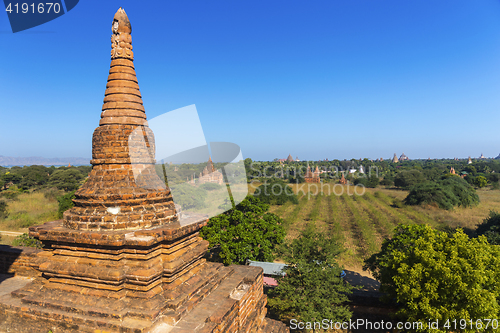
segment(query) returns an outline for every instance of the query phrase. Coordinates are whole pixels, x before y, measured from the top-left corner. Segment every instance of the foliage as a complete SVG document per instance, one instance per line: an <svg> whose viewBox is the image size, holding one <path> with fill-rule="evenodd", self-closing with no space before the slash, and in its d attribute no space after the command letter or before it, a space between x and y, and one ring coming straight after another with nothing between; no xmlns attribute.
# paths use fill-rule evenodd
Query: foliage
<svg viewBox="0 0 500 333"><path fill-rule="evenodd" d="M470 207L479 204L479 198L475 190L464 180L457 176L453 176L451 177L446 177L438 182L434 182L428 181L411 187L410 192L404 201L408 205L431 204L437 204L440 208L447 209L453 209L454 206Z"/></svg>
<svg viewBox="0 0 500 333"><path fill-rule="evenodd" d="M59 203L58 214L58 218L62 218L65 211L73 207L74 205L73 201L71 200L75 199L75 191L73 191L59 197L57 197L58 205Z"/></svg>
<svg viewBox="0 0 500 333"><path fill-rule="evenodd" d="M410 191L408 195L404 200L404 203L408 205L437 204L440 208L449 210L458 204L458 200L449 188L443 186L435 182L428 181L423 183L413 186Z"/></svg>
<svg viewBox="0 0 500 333"><path fill-rule="evenodd" d="M28 235L28 233L23 233L23 234L15 238L12 243L13 246L18 246L35 247L39 249L40 249L44 246L43 245L39 240Z"/></svg>
<svg viewBox="0 0 500 333"><path fill-rule="evenodd" d="M274 205L282 205L289 201L295 204L298 204L298 200L297 196L287 184L283 180L273 178L268 180L257 188L254 193L254 196L261 200L264 203Z"/></svg>
<svg viewBox="0 0 500 333"><path fill-rule="evenodd" d="M199 186L199 187L207 191L221 190L222 189L224 185L220 185L215 183L204 183Z"/></svg>
<svg viewBox="0 0 500 333"><path fill-rule="evenodd" d="M352 316L347 306L343 305L348 299L346 294L350 293L352 287L345 282L341 277L342 270L336 260L341 251L340 247L334 239L327 238L324 233L315 229L315 225L311 223L307 225L299 237L285 244L281 248L282 257L288 265L285 270L286 276L278 279L278 286L269 292L269 298L268 303L273 312L283 320L294 318L300 321L307 322L320 321L324 319L343 322L347 320Z"/></svg>
<svg viewBox="0 0 500 333"><path fill-rule="evenodd" d="M454 195L455 195L458 200L458 206L467 207L475 206L479 204L479 198L476 192L466 181L461 178L457 176L452 176L454 177L449 177L438 182L443 186L449 188Z"/></svg>
<svg viewBox="0 0 500 333"><path fill-rule="evenodd" d="M248 196L235 207L217 216L211 218L206 226L202 228L200 235L210 243L210 247L218 252L220 259L227 265L234 263L243 263L248 259L262 261L273 261L275 247L283 242L285 236L285 232L282 219L276 215L268 212L270 206L263 203L258 199L252 196Z"/></svg>
<svg viewBox="0 0 500 333"><path fill-rule="evenodd" d="M372 188L376 188L377 187L379 183L379 179L377 176L373 175L367 178L362 177L354 179L354 185L362 185L366 187Z"/></svg>
<svg viewBox="0 0 500 333"><path fill-rule="evenodd" d="M171 187L172 192L175 203L181 205L182 210L196 209L200 209L206 207L205 201L207 196L207 192L202 188L196 187L185 183L181 183Z"/></svg>
<svg viewBox="0 0 500 333"><path fill-rule="evenodd" d="M423 182L426 180L424 174L421 172L417 170L403 170L396 175L394 181L395 186L400 187L406 189L410 188L410 187Z"/></svg>
<svg viewBox="0 0 500 333"><path fill-rule="evenodd" d="M0 200L0 218L6 218L8 215L7 208L7 204L4 200Z"/></svg>
<svg viewBox="0 0 500 333"><path fill-rule="evenodd" d="M71 168L65 170L59 169L53 172L48 183L49 186L58 188L58 189L66 191L74 191L79 188L81 181L85 178L78 170Z"/></svg>
<svg viewBox="0 0 500 333"><path fill-rule="evenodd" d="M487 177L482 176L478 176L476 177L475 178L475 185L480 188L487 186L488 182L486 178Z"/></svg>
<svg viewBox="0 0 500 333"><path fill-rule="evenodd" d="M487 239L490 244L496 245L500 245L500 213L493 211L489 211L489 217L487 218L477 227L476 232L477 235L484 235Z"/></svg>
<svg viewBox="0 0 500 333"><path fill-rule="evenodd" d="M420 321L424 323L423 332L445 332L442 325L440 330L427 328L425 324L431 318L442 324L449 321L464 319L475 323L477 319L497 318L500 308L497 298L500 292L500 248L488 244L484 236L470 239L461 229L450 235L444 232L434 230L426 225L400 225L396 228L393 238L384 240L381 251L375 254L367 260L365 268L370 269L381 284L381 292L387 293L387 298L396 300L399 304L398 316L407 321ZM460 332L476 332L477 330L466 329Z"/></svg>

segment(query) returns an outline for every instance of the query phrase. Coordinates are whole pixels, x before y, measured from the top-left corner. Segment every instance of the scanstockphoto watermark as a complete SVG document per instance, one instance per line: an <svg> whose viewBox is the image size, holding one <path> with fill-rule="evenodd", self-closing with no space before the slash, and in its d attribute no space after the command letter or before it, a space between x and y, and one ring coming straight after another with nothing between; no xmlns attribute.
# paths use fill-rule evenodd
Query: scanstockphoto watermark
<svg viewBox="0 0 500 333"><path fill-rule="evenodd" d="M305 177L308 173L308 167L304 165L296 166L277 166L267 165L263 167L260 167L258 162L251 162L249 168L250 174L247 176L251 179L260 178L290 178ZM361 165L358 169L352 168L347 168L345 169L340 166L327 166L329 167L322 166L318 168L319 174L326 178L334 179L340 177L341 174L352 174L357 178L368 178L372 176L379 177L379 170L377 166L369 166L366 172ZM314 168L310 168L309 172L312 173L316 172Z"/></svg>
<svg viewBox="0 0 500 333"><path fill-rule="evenodd" d="M308 322L300 321L296 319L290 319L290 329L294 330L298 329L303 330L315 330L319 329L326 330L338 330L343 329L356 330L360 329L372 331L375 330L390 330L394 329L401 330L403 329L408 330L416 330L423 329L426 323L420 322L401 322L393 323L389 321L371 321L364 319L351 320L344 322L334 322L333 320L325 319L320 321Z"/></svg>
<svg viewBox="0 0 500 333"><path fill-rule="evenodd" d="M344 193L350 196L355 195L361 196L364 195L366 191L366 186L359 184L352 186L344 186L340 184L318 183L302 183L296 185L296 194L302 192L303 194L308 196L308 200L312 197L316 196L320 194L329 196L330 195L342 196ZM284 184L268 183L266 179L263 183L252 181L252 183L257 183L261 185L268 185L270 186L258 186L253 194L258 195L262 194L268 196L272 195L275 196L279 196L283 194L290 196L295 194L291 187L287 185L283 186Z"/></svg>

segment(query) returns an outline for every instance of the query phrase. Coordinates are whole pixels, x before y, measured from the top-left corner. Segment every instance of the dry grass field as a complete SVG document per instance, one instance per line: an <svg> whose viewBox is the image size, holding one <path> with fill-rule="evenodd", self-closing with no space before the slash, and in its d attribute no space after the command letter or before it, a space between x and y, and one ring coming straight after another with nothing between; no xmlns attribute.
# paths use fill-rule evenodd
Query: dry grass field
<svg viewBox="0 0 500 333"><path fill-rule="evenodd" d="M296 184L290 185L299 198L299 205L288 203L282 206L272 206L270 210L284 219L287 229L287 238L297 237L304 226L310 221L314 221L317 227L339 240L344 246L346 250L340 257L340 264L347 269L360 272L364 259L374 253L379 251L383 239L391 236L394 227L399 223L409 223L428 224L436 228L451 227L473 228L487 217L490 210L500 211L500 191L496 190L482 189L477 191L481 201L477 207L469 208L459 208L449 211L430 206L425 207L417 206L407 206L400 204L409 192L396 189L389 189L381 188L373 189L325 183L327 184ZM259 185L254 184L250 188L250 192Z"/></svg>
<svg viewBox="0 0 500 333"><path fill-rule="evenodd" d="M28 232L28 226L40 224L57 219L58 202L54 199L47 199L42 192L33 192L31 193L23 193L18 196L16 200L8 200L8 216L4 219L0 219L0 230L9 231L13 231Z"/></svg>

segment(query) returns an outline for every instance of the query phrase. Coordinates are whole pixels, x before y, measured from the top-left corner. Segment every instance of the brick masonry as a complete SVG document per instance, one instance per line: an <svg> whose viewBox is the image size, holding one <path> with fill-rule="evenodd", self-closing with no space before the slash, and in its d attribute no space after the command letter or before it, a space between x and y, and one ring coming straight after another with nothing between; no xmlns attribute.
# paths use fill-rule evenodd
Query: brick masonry
<svg viewBox="0 0 500 333"><path fill-rule="evenodd" d="M150 333L161 332L288 332L287 328L281 323L265 318L267 298L263 293L262 269L248 266L225 266L221 264L206 262L203 256L207 252L208 242L199 237L199 231L207 222L207 216L189 214L190 218L178 219L180 209L174 205L170 191L156 174L154 167L154 135L148 127L133 63L131 26L125 11L120 8L113 18L111 64L99 126L93 134L93 168L87 181L75 194L74 207L66 212L63 219L30 228L30 235L40 240L45 246L42 250L4 247L0 248L0 268L4 271L34 278L30 283L23 282L19 289L3 293L0 286L0 332L31 332L35 333L90 332Z"/></svg>

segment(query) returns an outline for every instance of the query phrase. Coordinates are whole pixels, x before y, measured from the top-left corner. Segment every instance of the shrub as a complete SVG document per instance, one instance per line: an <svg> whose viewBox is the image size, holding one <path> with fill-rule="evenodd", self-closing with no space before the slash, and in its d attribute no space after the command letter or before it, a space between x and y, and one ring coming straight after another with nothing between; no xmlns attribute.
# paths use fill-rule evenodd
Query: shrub
<svg viewBox="0 0 500 333"><path fill-rule="evenodd" d="M417 184L422 183L426 180L424 174L421 172L417 170L405 170L398 173L395 178L394 181L395 186L402 188L407 189Z"/></svg>
<svg viewBox="0 0 500 333"><path fill-rule="evenodd" d="M57 200L57 197L60 196L60 191L56 188L48 188L50 189L46 189L43 193L45 198L49 200Z"/></svg>
<svg viewBox="0 0 500 333"><path fill-rule="evenodd" d="M197 209L201 209L207 206L205 202L207 196L207 192L202 188L193 186L189 184L185 183L181 183L171 187L173 198L175 203L181 205L182 210Z"/></svg>
<svg viewBox="0 0 500 333"><path fill-rule="evenodd" d="M4 200L0 200L0 218L6 218L8 215L7 206L8 206L6 202Z"/></svg>
<svg viewBox="0 0 500 333"><path fill-rule="evenodd" d="M385 178L380 181L380 185L389 186L391 186L395 183L392 180Z"/></svg>
<svg viewBox="0 0 500 333"><path fill-rule="evenodd" d="M458 206L468 207L475 206L479 204L479 198L475 190L464 180L457 176L446 178L438 182L440 184L445 187L449 188L454 195L455 195L458 200Z"/></svg>
<svg viewBox="0 0 500 333"><path fill-rule="evenodd" d="M282 205L289 201L295 204L298 204L298 198L290 187L282 180L273 178L274 179L267 179L267 182L259 186L254 192L254 196L264 203L274 205Z"/></svg>
<svg viewBox="0 0 500 333"><path fill-rule="evenodd" d="M31 237L26 233L23 233L23 234L15 238L12 243L13 246L20 246L35 247L39 249L40 249L44 246L43 245L38 239Z"/></svg>
<svg viewBox="0 0 500 333"><path fill-rule="evenodd" d="M1 192L1 196L6 199L13 200L18 200L18 197L21 192L15 186L11 186L8 190Z"/></svg>
<svg viewBox="0 0 500 333"><path fill-rule="evenodd" d="M75 199L75 191L73 191L59 197L57 197L58 205L59 203L58 214L58 218L62 218L65 211L73 207L74 205L73 201L71 200Z"/></svg>
<svg viewBox="0 0 500 333"><path fill-rule="evenodd" d="M500 245L500 213L493 211L489 211L489 217L484 220L476 229L476 235L484 235L487 239L490 244L496 245Z"/></svg>
<svg viewBox="0 0 500 333"><path fill-rule="evenodd" d="M449 210L458 205L459 201L450 189L441 185L437 183L428 181L414 186L412 187L408 196L404 199L404 203L408 205L412 205L431 204L435 203L441 208Z"/></svg>
<svg viewBox="0 0 500 333"><path fill-rule="evenodd" d="M199 187L207 191L221 190L222 189L224 185L220 185L215 183L204 183L199 186Z"/></svg>
<svg viewBox="0 0 500 333"><path fill-rule="evenodd" d="M487 186L488 181L487 180L484 176L478 176L476 177L474 182L477 187L480 188Z"/></svg>

